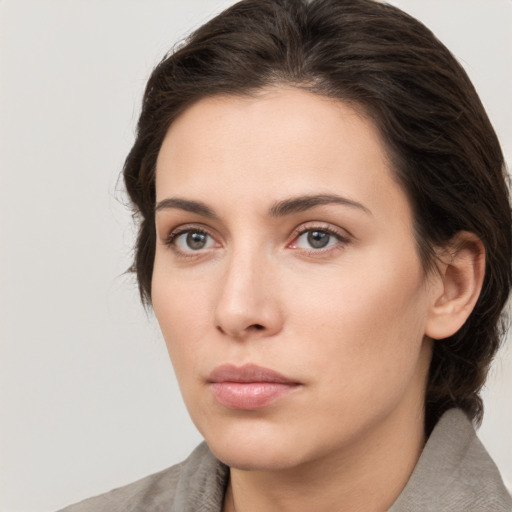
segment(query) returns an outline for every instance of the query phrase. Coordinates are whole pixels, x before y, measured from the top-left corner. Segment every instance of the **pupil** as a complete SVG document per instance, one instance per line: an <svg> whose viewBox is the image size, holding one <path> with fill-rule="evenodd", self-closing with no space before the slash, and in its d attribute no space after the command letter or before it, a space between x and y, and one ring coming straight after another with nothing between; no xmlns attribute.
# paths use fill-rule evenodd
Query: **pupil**
<svg viewBox="0 0 512 512"><path fill-rule="evenodd" d="M196 232L191 232L187 234L187 238L186 241L188 246L192 249L196 250L201 249L205 246L206 242L206 236L204 233Z"/></svg>
<svg viewBox="0 0 512 512"><path fill-rule="evenodd" d="M330 236L329 234L321 231L312 231L308 233L308 242L312 248L323 248L328 244Z"/></svg>

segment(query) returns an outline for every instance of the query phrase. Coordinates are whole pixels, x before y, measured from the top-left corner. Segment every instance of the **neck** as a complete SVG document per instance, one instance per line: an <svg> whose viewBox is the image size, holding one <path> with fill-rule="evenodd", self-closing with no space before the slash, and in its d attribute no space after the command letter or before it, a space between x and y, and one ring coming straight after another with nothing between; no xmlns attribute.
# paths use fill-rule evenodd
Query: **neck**
<svg viewBox="0 0 512 512"><path fill-rule="evenodd" d="M385 512L397 498L407 482L422 451L425 441L423 411L418 408L417 414L411 415L410 409L404 414L393 415L365 434L347 449L342 447L317 460L309 461L301 466L279 471L245 471L234 468L230 469L230 479L225 499L224 512L297 512L314 510L318 512L343 510L373 512Z"/></svg>

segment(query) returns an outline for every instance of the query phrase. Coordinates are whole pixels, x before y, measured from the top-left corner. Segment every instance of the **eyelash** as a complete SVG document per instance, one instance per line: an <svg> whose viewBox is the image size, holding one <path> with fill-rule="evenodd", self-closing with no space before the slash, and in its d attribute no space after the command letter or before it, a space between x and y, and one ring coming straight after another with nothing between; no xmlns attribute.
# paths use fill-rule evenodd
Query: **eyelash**
<svg viewBox="0 0 512 512"><path fill-rule="evenodd" d="M298 249L304 254L312 256L317 256L325 255L333 251L338 250L347 245L350 241L350 236L345 233L336 230L329 226L316 224L312 224L295 229L292 235L292 240L286 244L288 247L297 242L302 235L311 232L319 232L324 233L331 237L335 238L337 242L334 246L330 246L326 248L309 249L301 248ZM215 238L206 229L192 225L185 225L171 231L165 240L165 244L173 250L177 256L184 258L194 258L204 253L200 250L195 251L191 250L188 252L180 250L176 244L177 239L183 235L191 233L196 233L208 236L215 241ZM296 250L297 247L290 247Z"/></svg>
<svg viewBox="0 0 512 512"><path fill-rule="evenodd" d="M165 245L169 247L175 252L177 256L184 258L196 257L202 252L198 251L194 251L186 252L179 249L176 244L177 239L181 236L185 234L192 233L196 233L200 234L205 235L213 239L215 238L206 230L202 228L196 226L190 225L185 225L187 226L182 226L170 232L165 241Z"/></svg>
<svg viewBox="0 0 512 512"><path fill-rule="evenodd" d="M351 241L348 235L329 226L315 224L313 225L302 226L294 231L292 242L289 243L288 246L298 240L304 234L312 232L319 232L324 233L331 237L335 238L337 242L335 245L324 248L298 249L300 250L308 255L315 256L320 256L329 254L346 246Z"/></svg>

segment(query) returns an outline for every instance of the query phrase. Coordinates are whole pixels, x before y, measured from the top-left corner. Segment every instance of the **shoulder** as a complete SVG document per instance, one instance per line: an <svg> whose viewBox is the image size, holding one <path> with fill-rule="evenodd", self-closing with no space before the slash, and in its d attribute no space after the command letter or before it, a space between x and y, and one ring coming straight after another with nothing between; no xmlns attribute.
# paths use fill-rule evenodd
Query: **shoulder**
<svg viewBox="0 0 512 512"><path fill-rule="evenodd" d="M188 510L196 510L196 505L201 504L201 510L216 512L220 510L227 478L227 468L213 456L206 444L202 442L186 460L176 465L127 485L62 509L60 512L132 512L144 510L145 512L176 511L184 512Z"/></svg>
<svg viewBox="0 0 512 512"><path fill-rule="evenodd" d="M497 467L478 438L471 422L461 410L453 409L446 412L437 424L428 441L409 481L399 497L389 512L403 512L412 510L425 512L442 510L448 512L512 512L512 500L504 485Z"/></svg>

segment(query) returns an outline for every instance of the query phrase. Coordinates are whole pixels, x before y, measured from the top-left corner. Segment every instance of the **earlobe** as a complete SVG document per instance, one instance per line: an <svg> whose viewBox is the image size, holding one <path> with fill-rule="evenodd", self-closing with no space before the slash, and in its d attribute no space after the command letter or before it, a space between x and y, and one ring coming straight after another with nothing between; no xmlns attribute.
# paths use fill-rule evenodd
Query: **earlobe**
<svg viewBox="0 0 512 512"><path fill-rule="evenodd" d="M471 313L478 299L483 283L485 272L485 250L481 241L475 234L465 231L461 231L454 236L447 246L440 251L439 275L435 277L439 280L439 286L434 287L434 291L428 317L425 334L433 339L442 339L453 335L461 328Z"/></svg>

